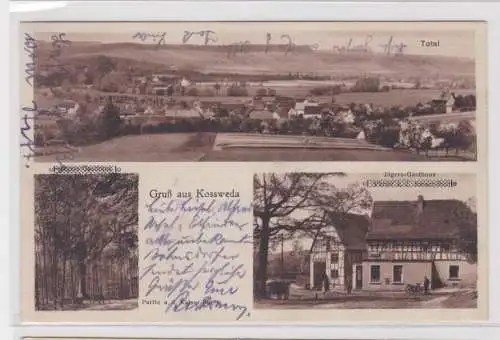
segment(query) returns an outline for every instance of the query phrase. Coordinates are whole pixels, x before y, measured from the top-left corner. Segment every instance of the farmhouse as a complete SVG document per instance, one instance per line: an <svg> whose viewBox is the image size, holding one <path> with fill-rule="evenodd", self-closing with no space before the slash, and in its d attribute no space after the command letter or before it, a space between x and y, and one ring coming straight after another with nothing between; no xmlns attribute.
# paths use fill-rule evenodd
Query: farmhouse
<svg viewBox="0 0 500 340"><path fill-rule="evenodd" d="M449 113L453 112L453 108L455 103L455 97L454 93L450 93L452 94L445 94L439 99L435 99L431 101L431 105L434 110L434 112L441 113Z"/></svg>
<svg viewBox="0 0 500 340"><path fill-rule="evenodd" d="M344 290L346 283L353 275L353 268L362 264L363 255L365 252L365 238L368 228L368 217L361 215L350 214L338 219L340 221L331 232L315 239L311 248L309 279L309 287L316 289L321 288L324 282L325 273L331 288L336 289Z"/></svg>
<svg viewBox="0 0 500 340"><path fill-rule="evenodd" d="M55 106L55 111L62 116L66 116L68 118L74 117L78 112L80 105L76 102L68 100L67 100L60 103Z"/></svg>
<svg viewBox="0 0 500 340"><path fill-rule="evenodd" d="M477 266L470 246L475 247L475 239L467 240L464 236L464 227L469 236L476 231L476 222L471 222L469 226L464 226L465 216L473 216L475 221L475 215L465 203L457 200L426 200L419 195L416 201L378 201L374 202L370 228L366 237L367 253L365 258L361 264L355 264L354 277L355 289L378 290L403 290L407 284L422 283L425 276L429 278L431 283L431 288L439 288L445 286L468 285L475 285L477 278Z"/></svg>
<svg viewBox="0 0 500 340"><path fill-rule="evenodd" d="M291 108L288 115L289 117L293 116L297 116L304 115L306 110L306 108L315 107L319 107L319 103L311 101L307 99L306 98L303 102L299 102L299 100L295 105L295 107ZM313 109L307 109L310 110L315 110Z"/></svg>
<svg viewBox="0 0 500 340"><path fill-rule="evenodd" d="M256 119L264 121L280 120L280 116L277 113L266 110L254 110L249 113L249 117L252 119Z"/></svg>

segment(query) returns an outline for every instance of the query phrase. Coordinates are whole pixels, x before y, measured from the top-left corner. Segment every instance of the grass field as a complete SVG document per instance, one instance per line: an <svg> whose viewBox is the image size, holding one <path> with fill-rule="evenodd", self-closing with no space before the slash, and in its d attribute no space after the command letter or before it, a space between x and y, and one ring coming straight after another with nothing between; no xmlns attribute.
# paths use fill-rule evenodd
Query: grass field
<svg viewBox="0 0 500 340"><path fill-rule="evenodd" d="M414 106L419 103L426 103L440 96L442 91L433 89L399 89L388 92L366 93L342 93L334 96L336 103L341 104L348 104L352 103L361 104L371 104L384 107L401 106ZM259 87L249 87L249 96L245 97L216 96L210 97L179 96L179 95L174 96L175 99L190 102L198 99L204 101L219 101L225 103L248 103L256 93ZM287 96L297 98L304 98L309 95L311 89L321 85L313 86L305 86L293 86L271 87L276 90L278 95ZM35 97L40 108L47 108L63 100L61 99L41 96L38 92ZM321 102L331 102L333 96L314 96ZM470 94L474 94L475 90L458 90L454 92L458 95L461 94L465 95ZM105 94L97 91L89 91L88 93L94 96L99 96Z"/></svg>
<svg viewBox="0 0 500 340"><path fill-rule="evenodd" d="M113 139L102 143L78 148L79 150L73 154L73 158L67 162L176 162L189 161L220 162L299 161L444 161L467 160L462 157L433 157L427 158L423 155L418 155L412 152L400 150L381 151L369 150L335 149L326 149L322 150L306 148L295 149L271 148L232 148L227 150L213 151L213 145L216 134L208 133L183 133L167 134L157 134L126 136ZM52 162L57 160L57 154L38 156L36 160L40 162Z"/></svg>
<svg viewBox="0 0 500 340"><path fill-rule="evenodd" d="M206 145L199 145L196 141L196 134L158 134L126 136L112 139L98 144L88 146L80 147L78 152L74 154L72 161L79 162L89 161L98 162L165 162L196 161L205 154L206 149ZM37 157L36 160L42 162L52 162L56 160L56 154Z"/></svg>
<svg viewBox="0 0 500 340"><path fill-rule="evenodd" d="M438 98L442 92L441 90L413 89L406 89L404 90L392 90L388 92L368 93L343 93L335 97L336 102L342 104L348 104L352 102L359 104L360 103L371 103L385 107L396 106L400 105L403 106L414 106L419 103L425 103ZM455 94L471 94L476 93L472 90L457 90Z"/></svg>
<svg viewBox="0 0 500 340"><path fill-rule="evenodd" d="M265 161L263 162L286 161L290 162L297 161L311 162L320 161L416 161L451 161L464 160L463 158L453 157L433 157L427 158L423 155L418 155L412 152L400 151L384 151L362 150L334 149L325 150L309 149L305 148L301 149L242 149L233 149L221 151L212 151L200 159L202 161L211 162L237 161L256 162Z"/></svg>

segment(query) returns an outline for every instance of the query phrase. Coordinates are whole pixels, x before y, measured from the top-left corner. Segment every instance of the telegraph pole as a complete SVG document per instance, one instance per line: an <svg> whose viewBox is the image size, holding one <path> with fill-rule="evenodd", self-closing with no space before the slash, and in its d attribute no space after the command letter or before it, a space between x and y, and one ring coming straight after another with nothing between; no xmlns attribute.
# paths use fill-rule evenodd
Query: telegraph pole
<svg viewBox="0 0 500 340"><path fill-rule="evenodd" d="M281 242L281 274L283 278L284 272L284 239L283 234L280 234Z"/></svg>

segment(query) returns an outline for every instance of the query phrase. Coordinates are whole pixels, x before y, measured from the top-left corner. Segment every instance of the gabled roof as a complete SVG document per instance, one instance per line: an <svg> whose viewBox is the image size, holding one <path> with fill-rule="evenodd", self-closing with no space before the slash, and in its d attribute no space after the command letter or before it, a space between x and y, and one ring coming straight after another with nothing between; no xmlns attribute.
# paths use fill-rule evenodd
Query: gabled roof
<svg viewBox="0 0 500 340"><path fill-rule="evenodd" d="M471 212L469 208L464 202L457 200L422 200L422 205L419 209L419 201L378 201L374 202L371 225L370 230L367 235L367 239L396 239L450 239L458 237L460 231L459 227L462 214Z"/></svg>
<svg viewBox="0 0 500 340"><path fill-rule="evenodd" d="M200 112L194 109L167 109L165 113L166 116L178 118L197 118L201 116Z"/></svg>
<svg viewBox="0 0 500 340"><path fill-rule="evenodd" d="M355 214L333 214L330 215L332 222L331 222L334 227L336 235L338 235L339 240L348 250L365 250L366 246L366 235L368 231L369 221L367 216ZM322 247L320 242L315 246L315 250L318 251L318 247ZM327 238L332 236L324 236L323 239Z"/></svg>
<svg viewBox="0 0 500 340"><path fill-rule="evenodd" d="M318 115L322 113L323 107L321 106L314 106L306 105L304 111L304 115Z"/></svg>
<svg viewBox="0 0 500 340"><path fill-rule="evenodd" d="M273 114L273 112L266 110L255 110L251 112L250 113L249 115L251 119L270 120L275 118Z"/></svg>

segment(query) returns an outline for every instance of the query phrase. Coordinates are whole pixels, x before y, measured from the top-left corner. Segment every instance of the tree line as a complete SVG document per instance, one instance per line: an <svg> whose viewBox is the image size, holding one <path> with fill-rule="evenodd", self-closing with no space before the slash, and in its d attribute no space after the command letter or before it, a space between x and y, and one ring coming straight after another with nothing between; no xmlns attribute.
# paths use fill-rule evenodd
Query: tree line
<svg viewBox="0 0 500 340"><path fill-rule="evenodd" d="M138 297L138 283L137 279L138 263L138 175L110 174L108 175L35 175L35 304L37 310L72 308L82 303L82 301L100 296L104 299L129 299Z"/></svg>

